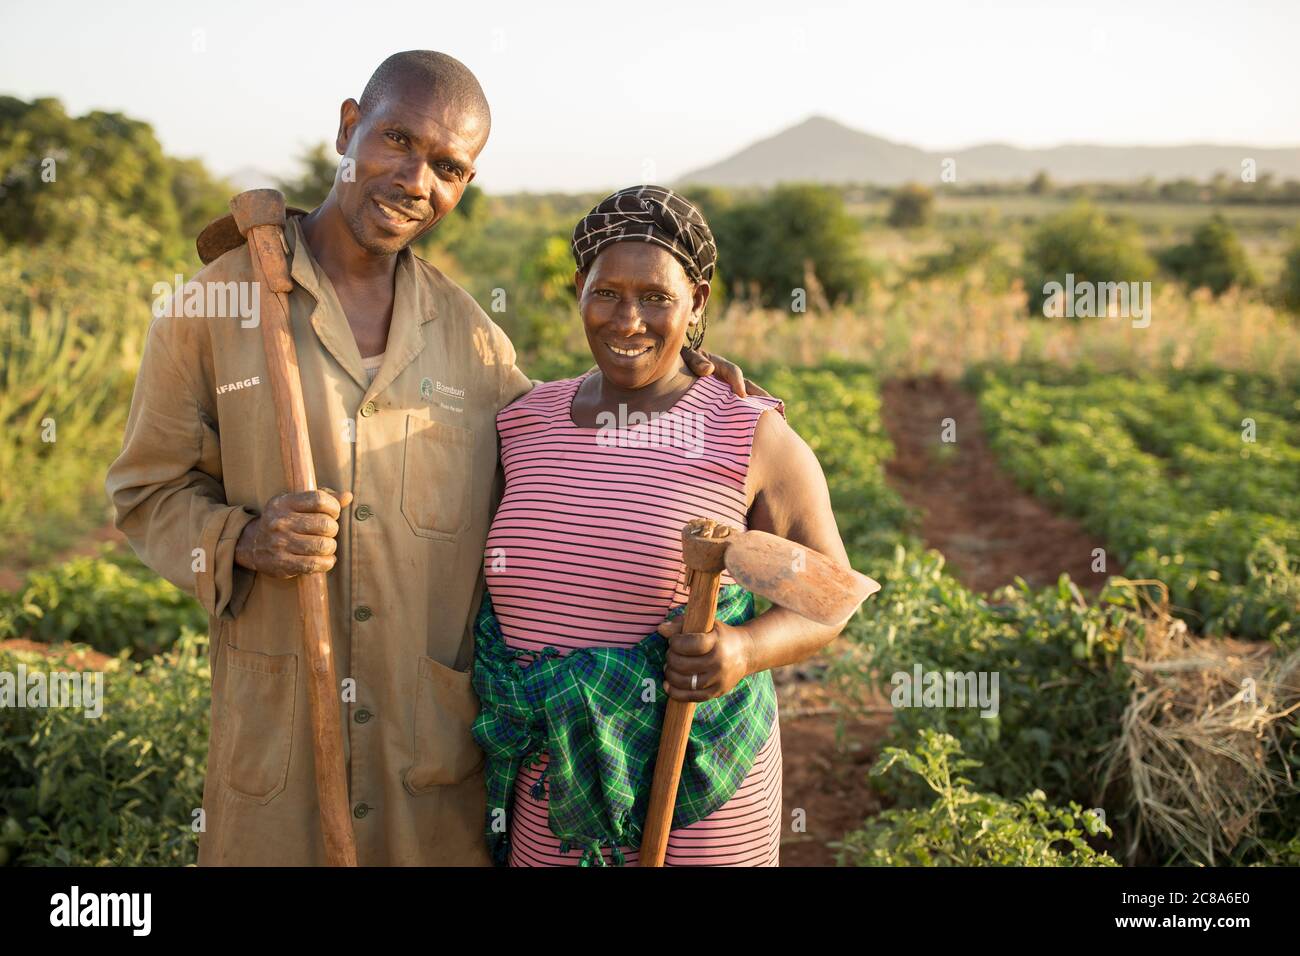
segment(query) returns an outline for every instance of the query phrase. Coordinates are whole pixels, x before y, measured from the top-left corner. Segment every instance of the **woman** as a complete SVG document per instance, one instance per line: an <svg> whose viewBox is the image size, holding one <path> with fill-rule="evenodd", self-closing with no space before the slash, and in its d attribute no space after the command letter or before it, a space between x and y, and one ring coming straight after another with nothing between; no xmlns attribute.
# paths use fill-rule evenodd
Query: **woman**
<svg viewBox="0 0 1300 956"><path fill-rule="evenodd" d="M679 357L682 344L701 345L716 253L712 234L696 207L660 186L637 186L616 193L599 203L574 231L575 282L586 335L597 367L582 377L540 385L497 416L506 486L485 546L488 591L478 633L475 684L484 706L474 732L488 756L488 836L499 861L524 867L636 861L663 701L646 674L662 675L664 692L679 700L700 702L665 865L777 866L782 823L780 735L769 669L805 659L833 639L841 628L821 626L779 607L752 618L752 600L724 573L718 623L709 635L681 634L681 619L664 617L686 602L681 549L681 526L698 516L795 540L848 566L821 469L811 450L786 423L779 398L737 398L722 382L692 376Z"/></svg>

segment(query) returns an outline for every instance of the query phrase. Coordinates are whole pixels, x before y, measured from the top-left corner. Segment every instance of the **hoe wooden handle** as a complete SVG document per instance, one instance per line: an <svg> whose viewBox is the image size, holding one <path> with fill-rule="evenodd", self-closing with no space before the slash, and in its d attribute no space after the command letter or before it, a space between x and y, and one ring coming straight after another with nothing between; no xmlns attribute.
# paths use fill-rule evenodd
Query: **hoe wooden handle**
<svg viewBox="0 0 1300 956"><path fill-rule="evenodd" d="M283 196L274 190L254 190L237 195L230 203L236 222L248 242L254 278L260 285L260 322L273 400L276 408L283 467L289 482L289 492L311 491L317 488L296 351L290 325L287 295L293 288L286 256L283 229L285 208ZM341 704L332 653L326 576L322 572L297 577L307 671L316 785L327 863L331 866L357 866L357 855L349 811L345 763L341 738Z"/></svg>
<svg viewBox="0 0 1300 956"><path fill-rule="evenodd" d="M681 773L696 704L670 698L667 703L639 857L639 865L645 867L663 867ZM683 529L683 557L688 570L687 582L689 593L683 624L683 633L707 633L714 628L721 573L724 567L726 549L731 530L728 526L696 518Z"/></svg>

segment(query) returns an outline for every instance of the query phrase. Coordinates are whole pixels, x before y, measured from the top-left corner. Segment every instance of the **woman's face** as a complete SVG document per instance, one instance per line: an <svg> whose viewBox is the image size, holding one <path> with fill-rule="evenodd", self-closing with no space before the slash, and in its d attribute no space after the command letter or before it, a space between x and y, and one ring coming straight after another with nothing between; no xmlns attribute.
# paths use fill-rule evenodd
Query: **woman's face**
<svg viewBox="0 0 1300 956"><path fill-rule="evenodd" d="M681 352L691 320L702 314L710 292L708 282L695 283L689 278L681 263L665 248L649 242L625 241L612 243L598 255L586 273L575 273L575 282L587 340L599 369L611 384L627 389L641 388L679 369Z"/></svg>

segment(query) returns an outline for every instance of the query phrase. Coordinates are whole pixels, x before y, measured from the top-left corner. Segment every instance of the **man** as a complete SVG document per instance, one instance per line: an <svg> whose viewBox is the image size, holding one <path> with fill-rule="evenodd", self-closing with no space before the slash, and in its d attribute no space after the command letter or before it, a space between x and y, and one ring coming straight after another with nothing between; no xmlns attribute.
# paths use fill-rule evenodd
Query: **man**
<svg viewBox="0 0 1300 956"><path fill-rule="evenodd" d="M485 865L483 759L468 730L478 708L470 683L472 623L483 590L482 547L500 490L494 415L533 384L515 365L515 349L467 293L407 248L453 210L471 181L491 123L479 83L461 63L443 54L413 50L389 57L372 76L360 99L343 102L336 147L356 176L339 175L322 206L285 226L295 290L288 296L317 476L322 492L287 494L260 330L228 318L164 315L152 323L120 455L106 483L120 527L146 564L197 597L211 617L212 717L200 864L323 865L305 679L299 675L301 627L294 576L328 570L332 650L342 687L342 735L359 864L363 865ZM206 266L193 280L201 285L253 280L247 246L238 246ZM719 360L715 372L744 394L738 369ZM698 375L714 368L702 354L686 356Z"/></svg>

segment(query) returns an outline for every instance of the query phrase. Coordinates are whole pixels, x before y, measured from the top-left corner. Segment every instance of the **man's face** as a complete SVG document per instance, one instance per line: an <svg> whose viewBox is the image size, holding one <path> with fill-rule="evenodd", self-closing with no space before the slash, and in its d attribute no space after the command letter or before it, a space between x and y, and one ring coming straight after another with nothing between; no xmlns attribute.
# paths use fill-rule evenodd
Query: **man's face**
<svg viewBox="0 0 1300 956"><path fill-rule="evenodd" d="M488 134L486 123L424 87L399 83L366 115L352 99L343 104L337 150L354 163L355 180L345 179L346 164L341 166L334 185L335 198L354 238L361 247L375 255L393 255L429 231L456 206L476 172L474 164Z"/></svg>

